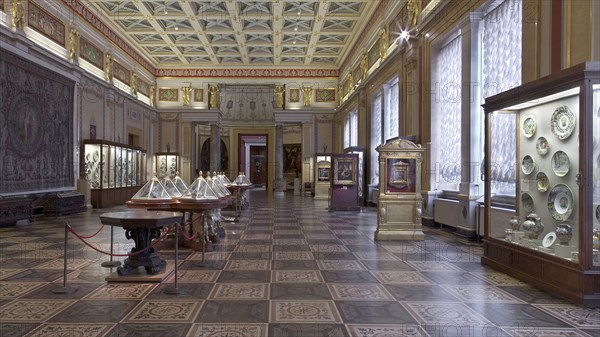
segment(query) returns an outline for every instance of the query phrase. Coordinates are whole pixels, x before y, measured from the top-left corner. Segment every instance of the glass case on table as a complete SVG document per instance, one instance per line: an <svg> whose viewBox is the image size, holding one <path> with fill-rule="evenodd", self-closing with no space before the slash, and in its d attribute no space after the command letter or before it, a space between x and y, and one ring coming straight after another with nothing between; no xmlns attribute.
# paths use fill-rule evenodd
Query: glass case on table
<svg viewBox="0 0 600 337"><path fill-rule="evenodd" d="M83 146L82 157L81 161L91 188L92 196L92 206L100 208L120 204L126 201L136 192L138 188L144 184L146 175L144 163L145 159L145 152L140 148L108 141L100 140L83 140Z"/></svg>
<svg viewBox="0 0 600 337"><path fill-rule="evenodd" d="M486 180L485 209L485 252L482 262L580 303L587 304L598 299L597 291L591 285L600 283L599 243L600 238L599 179L600 159L599 142L600 62L588 62L486 99L484 106L486 122L485 175L491 178ZM493 216L494 194L499 191L506 195L515 194L515 216L508 220ZM504 172L502 164L515 160L515 169ZM506 148L514 149L514 159L502 157ZM498 127L497 123L507 124L513 127ZM499 142L504 142L503 146L493 146ZM513 175L516 183L510 185Z"/></svg>

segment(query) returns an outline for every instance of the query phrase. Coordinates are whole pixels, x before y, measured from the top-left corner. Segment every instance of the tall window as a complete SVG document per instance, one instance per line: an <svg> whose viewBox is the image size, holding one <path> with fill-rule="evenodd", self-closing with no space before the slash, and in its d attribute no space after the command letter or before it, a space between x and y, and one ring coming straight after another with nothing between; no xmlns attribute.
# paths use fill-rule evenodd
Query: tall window
<svg viewBox="0 0 600 337"><path fill-rule="evenodd" d="M346 117L344 123L344 148L346 148L358 145L358 112L356 108L350 112Z"/></svg>
<svg viewBox="0 0 600 337"><path fill-rule="evenodd" d="M382 143L382 96L381 92L377 92L373 97L371 104L371 128L370 151L370 184L379 184L379 171L378 152L374 149Z"/></svg>
<svg viewBox="0 0 600 337"><path fill-rule="evenodd" d="M440 49L436 59L436 72L437 76L432 83L432 108L433 112L432 135L434 156L436 162L432 163L438 173L435 177L437 182L432 185L444 189L457 189L461 178L461 69L461 39L459 34Z"/></svg>
<svg viewBox="0 0 600 337"><path fill-rule="evenodd" d="M385 96L384 123L384 141L399 136L399 90L398 79L397 77L390 81L384 86Z"/></svg>
<svg viewBox="0 0 600 337"><path fill-rule="evenodd" d="M483 30L483 59L483 96L488 97L517 86L521 84L522 62L522 1L506 0L485 15ZM502 137L492 137L491 144L493 154L492 159L492 193L507 194L514 195L516 191L516 116L512 114L493 114L492 135L502 135Z"/></svg>

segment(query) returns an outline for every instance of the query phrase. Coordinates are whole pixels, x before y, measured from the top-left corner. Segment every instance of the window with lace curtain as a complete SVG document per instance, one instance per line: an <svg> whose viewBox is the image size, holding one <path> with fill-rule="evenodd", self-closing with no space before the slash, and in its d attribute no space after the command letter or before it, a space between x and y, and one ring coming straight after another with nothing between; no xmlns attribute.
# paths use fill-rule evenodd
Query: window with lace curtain
<svg viewBox="0 0 600 337"><path fill-rule="evenodd" d="M358 112L357 108L353 109L346 117L344 123L344 148L346 148L358 145Z"/></svg>
<svg viewBox="0 0 600 337"><path fill-rule="evenodd" d="M434 159L434 168L438 174L434 176L436 180L431 185L441 189L457 190L461 177L461 82L461 73L462 69L461 60L461 36L457 34L440 48L435 59L434 75L432 79L432 155Z"/></svg>
<svg viewBox="0 0 600 337"><path fill-rule="evenodd" d="M370 148L370 157L369 161L370 167L370 184L379 184L379 173L378 152L374 149L378 146L383 143L382 136L382 96L381 92L377 92L372 98L371 105Z"/></svg>
<svg viewBox="0 0 600 337"><path fill-rule="evenodd" d="M399 90L398 79L396 76L394 79L384 85L385 108L384 111L384 141L389 139L394 138L399 136Z"/></svg>
<svg viewBox="0 0 600 337"><path fill-rule="evenodd" d="M488 97L515 87L521 84L522 62L522 2L518 0L505 0L496 7L485 14L483 21L482 59L483 97ZM492 194L516 195L516 116L512 114L494 114L491 129L492 165L491 169L492 189Z"/></svg>

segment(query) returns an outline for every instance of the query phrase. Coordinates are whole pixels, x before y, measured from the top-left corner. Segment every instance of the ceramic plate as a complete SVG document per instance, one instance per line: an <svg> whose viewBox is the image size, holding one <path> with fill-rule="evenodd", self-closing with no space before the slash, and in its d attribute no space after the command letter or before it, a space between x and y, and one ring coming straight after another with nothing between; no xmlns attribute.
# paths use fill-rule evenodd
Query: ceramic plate
<svg viewBox="0 0 600 337"><path fill-rule="evenodd" d="M97 150L93 153L93 159L96 163L99 159L99 154Z"/></svg>
<svg viewBox="0 0 600 337"><path fill-rule="evenodd" d="M556 151L558 152L555 152L552 158L552 168L554 172L556 175L561 177L566 175L569 171L570 165L569 157L568 156L565 152L561 151Z"/></svg>
<svg viewBox="0 0 600 337"><path fill-rule="evenodd" d="M549 184L549 180L547 176L544 172L539 172L536 176L536 186L539 192L545 192L548 190Z"/></svg>
<svg viewBox="0 0 600 337"><path fill-rule="evenodd" d="M536 142L536 149L539 155L544 156L547 154L549 147L549 145L547 139L544 137L539 137Z"/></svg>
<svg viewBox="0 0 600 337"><path fill-rule="evenodd" d="M549 194L548 201L548 208L551 215L553 219L560 221L566 221L570 216L572 212L574 206L574 202L572 193L570 189L567 185L562 184L558 184L553 187Z"/></svg>
<svg viewBox="0 0 600 337"><path fill-rule="evenodd" d="M522 163L522 168L521 166L522 172L526 175L530 175L535 169L535 163L533 159L530 155L527 155L523 158Z"/></svg>
<svg viewBox="0 0 600 337"><path fill-rule="evenodd" d="M533 212L534 208L534 202L531 196L527 193L523 193L521 197L521 204L525 212L529 213Z"/></svg>
<svg viewBox="0 0 600 337"><path fill-rule="evenodd" d="M542 243L543 247L547 248L553 245L556 239L556 233L554 232L550 232L543 238Z"/></svg>
<svg viewBox="0 0 600 337"><path fill-rule="evenodd" d="M536 125L535 120L531 117L527 117L523 122L522 128L524 136L528 138L532 137L535 133L536 129Z"/></svg>
<svg viewBox="0 0 600 337"><path fill-rule="evenodd" d="M557 108L552 115L551 120L551 130L559 139L563 140L567 138L571 135L575 128L575 116L572 110L568 106L564 105Z"/></svg>

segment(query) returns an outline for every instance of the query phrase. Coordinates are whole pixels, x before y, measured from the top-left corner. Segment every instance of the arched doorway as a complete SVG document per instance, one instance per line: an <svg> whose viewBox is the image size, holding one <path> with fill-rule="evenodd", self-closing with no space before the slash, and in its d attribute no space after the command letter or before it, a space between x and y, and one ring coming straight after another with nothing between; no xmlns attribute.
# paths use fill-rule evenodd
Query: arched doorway
<svg viewBox="0 0 600 337"><path fill-rule="evenodd" d="M210 156L211 152L210 148L211 144L211 139L209 138L204 141L200 153L200 163L199 167L201 171L205 172L210 171ZM220 143L220 149L221 155L220 153L221 160L220 167L220 171L229 171L229 157L227 148L225 143L221 138Z"/></svg>

